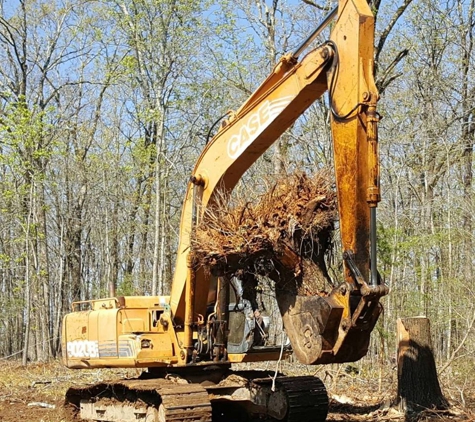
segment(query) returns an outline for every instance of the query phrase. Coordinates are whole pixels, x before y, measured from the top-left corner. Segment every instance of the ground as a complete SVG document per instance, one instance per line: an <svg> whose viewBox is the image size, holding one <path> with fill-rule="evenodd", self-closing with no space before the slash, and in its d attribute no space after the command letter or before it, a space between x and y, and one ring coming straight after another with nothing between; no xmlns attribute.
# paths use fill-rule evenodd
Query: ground
<svg viewBox="0 0 475 422"><path fill-rule="evenodd" d="M0 364L0 422L72 422L73 418L69 411L63 407L65 390L72 385L85 384L120 378L131 378L137 376L138 372L134 370L103 370L75 371L66 369L58 362L39 364L30 364L24 368L18 362L4 361ZM317 375L325 382L331 399L328 421L348 422L371 421L403 421L408 420L393 405L396 389L395 373L390 371L386 374L373 368L364 370L362 365L337 365L321 367L308 367L292 364L284 364L283 371L289 374ZM441 381L444 393L451 403L451 407L448 413L427 412L418 420L427 421L451 421L464 422L475 421L475 382L471 384L466 380L460 383L453 382L445 386L443 377Z"/></svg>

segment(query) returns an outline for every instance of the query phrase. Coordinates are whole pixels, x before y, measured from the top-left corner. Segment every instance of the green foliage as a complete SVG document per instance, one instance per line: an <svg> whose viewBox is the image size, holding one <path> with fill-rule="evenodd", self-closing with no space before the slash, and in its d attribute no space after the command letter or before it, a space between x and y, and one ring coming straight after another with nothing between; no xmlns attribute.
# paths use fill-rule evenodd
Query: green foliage
<svg viewBox="0 0 475 422"><path fill-rule="evenodd" d="M137 295L137 291L134 285L132 278L128 277L122 280L117 287L117 296L130 296Z"/></svg>
<svg viewBox="0 0 475 422"><path fill-rule="evenodd" d="M0 138L4 145L3 152L0 157L0 165L9 166L13 171L25 175L25 183L30 183L34 177L38 180L43 179L46 164L52 155L52 145L50 141L50 137L51 125L47 124L45 121L49 111L41 110L36 106L29 108L23 98L19 103L15 103L6 107L5 114L5 118L0 121Z"/></svg>

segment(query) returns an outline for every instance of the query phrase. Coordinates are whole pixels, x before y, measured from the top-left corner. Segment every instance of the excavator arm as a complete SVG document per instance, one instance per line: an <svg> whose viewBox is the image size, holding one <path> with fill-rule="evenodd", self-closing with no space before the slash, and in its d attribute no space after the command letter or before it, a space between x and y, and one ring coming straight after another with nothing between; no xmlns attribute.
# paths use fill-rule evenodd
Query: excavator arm
<svg viewBox="0 0 475 422"><path fill-rule="evenodd" d="M301 361L306 364L355 360L365 355L370 333L380 312L379 297L387 293L387 288L378 284L376 267L375 210L380 198L376 103L378 96L373 75L374 18L365 0L341 0L337 9L331 12L312 36L293 53L283 57L265 81L237 111L231 115L211 141L207 144L194 169L188 186L181 218L180 241L170 301L171 311L177 321L183 321L185 326L184 349L192 349L192 335L189 327L193 322L193 314L205 314L209 280L201 270L193 271L190 260L191 234L195 225L205 211L215 200L218 191L231 191L244 173L312 103L328 91L333 139L336 181L344 262L345 282L331 293L330 298L287 298L279 302L288 334L295 352ZM300 54L337 13L338 18L332 30L330 41L315 49L300 59Z"/></svg>

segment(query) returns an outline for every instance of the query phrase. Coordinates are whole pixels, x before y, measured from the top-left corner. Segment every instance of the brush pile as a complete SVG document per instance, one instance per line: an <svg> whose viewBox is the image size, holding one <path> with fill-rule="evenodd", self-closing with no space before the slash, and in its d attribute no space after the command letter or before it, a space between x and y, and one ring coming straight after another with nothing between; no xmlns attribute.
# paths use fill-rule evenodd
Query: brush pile
<svg viewBox="0 0 475 422"><path fill-rule="evenodd" d="M238 274L242 277L248 274L268 276L278 283L296 281L299 294L315 294L323 289L323 284L329 280L324 257L331 249L334 224L336 217L336 197L328 171L321 171L311 178L302 173L294 174L282 179L255 202L236 201L232 205L224 197L207 209L193 236L192 247L195 265L204 267L213 274L220 276Z"/></svg>

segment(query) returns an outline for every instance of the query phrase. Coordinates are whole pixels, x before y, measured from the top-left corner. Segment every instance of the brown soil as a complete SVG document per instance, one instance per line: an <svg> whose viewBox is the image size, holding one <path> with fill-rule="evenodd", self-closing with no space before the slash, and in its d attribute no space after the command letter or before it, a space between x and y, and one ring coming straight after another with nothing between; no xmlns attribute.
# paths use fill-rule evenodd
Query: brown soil
<svg viewBox="0 0 475 422"><path fill-rule="evenodd" d="M67 388L72 385L93 383L108 379L113 379L134 376L135 372L102 370L80 371L73 371L64 367L58 362L39 364L30 364L23 368L18 362L4 361L0 365L0 422L70 422L74 420L71 409L64 407L64 398Z"/></svg>
<svg viewBox="0 0 475 422"><path fill-rule="evenodd" d="M32 365L25 368L15 363L2 363L0 371L0 422L28 422L32 421L55 422L66 421L70 420L69 416L63 407L63 395L64 391L59 385L61 378L54 365Z"/></svg>
<svg viewBox="0 0 475 422"><path fill-rule="evenodd" d="M73 422L72 413L63 406L65 392L70 385L87 384L116 379L136 377L138 373L132 370L106 370L74 371L66 369L58 362L43 364L32 364L24 367L15 362L3 362L0 366L0 422ZM364 421L409 421L390 404L395 392L394 373L382 381L373 374L347 373L348 368L354 368L350 365L319 367L317 375L324 381L329 391L331 399L329 421L349 422ZM451 399L451 410L447 413L427 412L417 420L423 421L451 421L464 422L475 421L475 413ZM285 373L304 374L314 373L314 369L299 365L285 363L283 369ZM467 387L465 393L465 405L472 408L475 403L475 389ZM451 396L452 391L446 391L446 395ZM242 422L237 420L227 422ZM454 392L459 390L454 388Z"/></svg>

